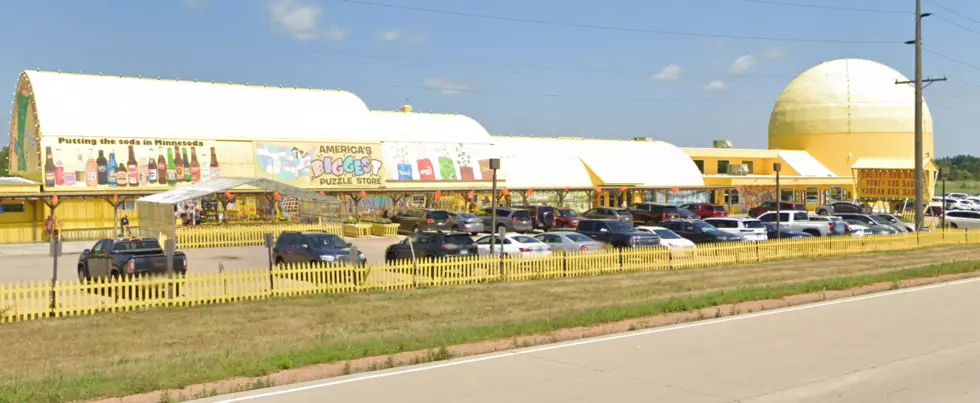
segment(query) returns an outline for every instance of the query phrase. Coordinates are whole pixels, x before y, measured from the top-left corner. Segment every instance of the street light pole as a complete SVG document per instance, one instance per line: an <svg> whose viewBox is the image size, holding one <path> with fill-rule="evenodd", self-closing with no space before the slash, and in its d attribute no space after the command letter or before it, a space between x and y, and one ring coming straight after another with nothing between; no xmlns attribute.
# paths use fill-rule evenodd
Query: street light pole
<svg viewBox="0 0 980 403"><path fill-rule="evenodd" d="M497 200L497 170L500 169L500 158L491 158L489 161L489 166L493 173L492 180L491 209L491 228L489 232L490 234L490 255L493 256L494 252L494 242L496 234L496 228L497 216L496 212Z"/></svg>
<svg viewBox="0 0 980 403"><path fill-rule="evenodd" d="M776 174L776 238L777 240L781 238L781 222L780 218L781 202L781 194L780 179L781 163L773 163L773 169Z"/></svg>
<svg viewBox="0 0 980 403"><path fill-rule="evenodd" d="M942 181L942 201L943 199L942 208L942 212L941 221L942 231L946 232L946 201L945 197L946 193L946 181L950 171L950 167L941 167L939 174Z"/></svg>

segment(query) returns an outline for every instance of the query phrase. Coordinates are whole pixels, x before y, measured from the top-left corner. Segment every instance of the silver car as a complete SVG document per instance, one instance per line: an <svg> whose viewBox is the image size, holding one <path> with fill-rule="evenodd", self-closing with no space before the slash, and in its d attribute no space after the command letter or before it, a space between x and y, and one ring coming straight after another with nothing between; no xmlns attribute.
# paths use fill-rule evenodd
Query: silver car
<svg viewBox="0 0 980 403"><path fill-rule="evenodd" d="M467 213L462 213L450 212L449 214L453 221L451 230L455 232L467 232L475 236L479 233L484 231L485 227L481 218L473 214Z"/></svg>
<svg viewBox="0 0 980 403"><path fill-rule="evenodd" d="M534 238L550 246L553 251L570 252L584 252L597 251L603 249L603 244L594 240L587 236L574 232L562 232L549 232L537 235Z"/></svg>

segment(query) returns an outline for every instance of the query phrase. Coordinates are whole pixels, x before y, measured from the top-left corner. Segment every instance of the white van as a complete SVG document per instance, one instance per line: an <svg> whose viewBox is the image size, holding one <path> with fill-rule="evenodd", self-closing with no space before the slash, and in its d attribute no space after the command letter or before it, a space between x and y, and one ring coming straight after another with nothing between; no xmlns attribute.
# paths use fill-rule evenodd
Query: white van
<svg viewBox="0 0 980 403"><path fill-rule="evenodd" d="M710 224L720 230L726 232L741 236L744 241L753 242L759 242L768 240L766 229L763 225L760 220L756 219L738 218L708 218L703 220L706 223Z"/></svg>

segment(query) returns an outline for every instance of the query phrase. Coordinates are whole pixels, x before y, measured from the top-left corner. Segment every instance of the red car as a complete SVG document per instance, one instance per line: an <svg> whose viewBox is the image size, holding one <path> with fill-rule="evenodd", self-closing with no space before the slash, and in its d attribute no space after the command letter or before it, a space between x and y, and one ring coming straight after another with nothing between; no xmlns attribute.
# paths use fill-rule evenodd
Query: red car
<svg viewBox="0 0 980 403"><path fill-rule="evenodd" d="M750 209L748 213L750 217L755 218L769 211L776 211L776 202L766 202L759 206ZM780 202L780 211L807 211L804 203Z"/></svg>
<svg viewBox="0 0 980 403"><path fill-rule="evenodd" d="M680 209L684 209L689 211L701 218L708 218L727 217L729 212L722 206L709 203L690 203L679 206Z"/></svg>
<svg viewBox="0 0 980 403"><path fill-rule="evenodd" d="M577 228L578 224L583 218L574 210L567 208L559 208L556 215L555 220L555 226L558 228Z"/></svg>

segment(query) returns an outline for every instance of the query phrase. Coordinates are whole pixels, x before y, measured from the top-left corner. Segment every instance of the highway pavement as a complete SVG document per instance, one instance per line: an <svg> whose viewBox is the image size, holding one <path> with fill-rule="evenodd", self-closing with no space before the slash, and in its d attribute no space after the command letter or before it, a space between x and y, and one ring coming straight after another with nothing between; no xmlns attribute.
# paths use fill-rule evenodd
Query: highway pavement
<svg viewBox="0 0 980 403"><path fill-rule="evenodd" d="M421 403L460 402L478 403L613 402L732 402L749 403L782 402L980 402L980 279L959 282L896 291L791 308L730 317L585 340L323 380L199 400L198 403L375 402Z"/></svg>

